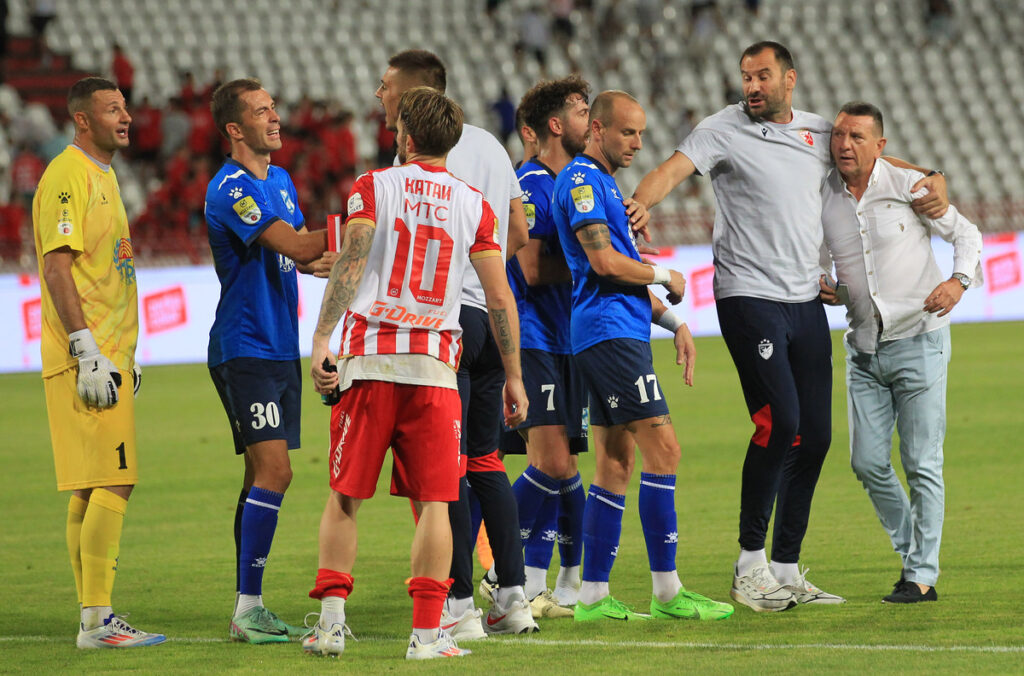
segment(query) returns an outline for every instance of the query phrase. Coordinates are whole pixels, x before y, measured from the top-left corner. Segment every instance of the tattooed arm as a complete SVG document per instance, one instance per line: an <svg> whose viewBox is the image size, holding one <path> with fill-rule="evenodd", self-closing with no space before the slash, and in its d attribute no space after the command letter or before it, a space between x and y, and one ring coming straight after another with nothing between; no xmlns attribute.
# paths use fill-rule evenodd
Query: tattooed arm
<svg viewBox="0 0 1024 676"><path fill-rule="evenodd" d="M519 342L519 321L515 300L508 283L501 256L484 256L471 259L484 291L492 333L499 350L506 375L506 382L503 392L505 423L512 428L525 420L528 406L528 402L522 379Z"/></svg>
<svg viewBox="0 0 1024 676"><path fill-rule="evenodd" d="M337 324L351 303L358 289L374 237L375 223L364 219L353 219L346 225L346 234L342 249L332 267L324 295L317 326L314 332L311 360L311 374L316 390L322 394L329 394L339 382L337 372L327 372L322 368L325 358L330 365L336 363L336 357L329 348L329 340Z"/></svg>
<svg viewBox="0 0 1024 676"><path fill-rule="evenodd" d="M655 283L655 266L645 264L615 250L611 242L611 236L607 223L598 222L585 225L576 230L576 235L588 259L589 264L597 275L622 285L647 285ZM679 303L685 291L685 281L679 271L662 269L669 275L669 280L661 283L668 289L670 302Z"/></svg>

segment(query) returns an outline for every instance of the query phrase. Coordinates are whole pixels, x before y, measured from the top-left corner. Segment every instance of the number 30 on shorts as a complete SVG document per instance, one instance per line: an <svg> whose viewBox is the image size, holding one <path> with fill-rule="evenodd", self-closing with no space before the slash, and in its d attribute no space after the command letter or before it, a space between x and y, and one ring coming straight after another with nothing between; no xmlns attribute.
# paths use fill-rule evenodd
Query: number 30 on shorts
<svg viewBox="0 0 1024 676"><path fill-rule="evenodd" d="M271 401L264 405L258 402L254 403L250 406L250 411L253 415L253 420L251 424L253 429L259 430L269 425L272 428L277 428L280 423L280 414L278 406L276 402Z"/></svg>

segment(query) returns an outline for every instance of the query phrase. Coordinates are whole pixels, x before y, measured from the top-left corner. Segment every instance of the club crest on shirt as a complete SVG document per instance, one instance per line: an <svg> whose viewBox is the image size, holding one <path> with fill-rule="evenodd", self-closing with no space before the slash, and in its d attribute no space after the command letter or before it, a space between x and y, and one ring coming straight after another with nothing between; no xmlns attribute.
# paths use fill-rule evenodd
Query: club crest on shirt
<svg viewBox="0 0 1024 676"><path fill-rule="evenodd" d="M229 190L229 194L233 199L237 199L243 196L243 189L239 186L235 186Z"/></svg>
<svg viewBox="0 0 1024 676"><path fill-rule="evenodd" d="M773 354L774 350L774 346L772 342L764 338L758 345L758 351L760 355L764 360L768 360Z"/></svg>
<svg viewBox="0 0 1024 676"><path fill-rule="evenodd" d="M279 192L284 203L290 214L294 214L295 207L294 203L291 199L287 191L281 189Z"/></svg>
<svg viewBox="0 0 1024 676"><path fill-rule="evenodd" d="M113 253L114 265L120 274L125 284L130 284L134 283L136 277L134 265L132 242L130 238L120 238L114 241Z"/></svg>
<svg viewBox="0 0 1024 676"><path fill-rule="evenodd" d="M527 202L523 204L524 210L528 224L528 229L532 230L534 228L536 220L536 209L535 205Z"/></svg>
<svg viewBox="0 0 1024 676"><path fill-rule="evenodd" d="M282 254L278 254L278 261L280 270L285 273L290 272L295 269L295 265L294 260Z"/></svg>
<svg viewBox="0 0 1024 676"><path fill-rule="evenodd" d="M578 212L583 213L588 213L592 211L594 207L594 198L592 185L583 185L572 189L571 194L574 204Z"/></svg>
<svg viewBox="0 0 1024 676"><path fill-rule="evenodd" d="M583 172L576 171L571 177L574 184L578 185L582 183L585 179Z"/></svg>
<svg viewBox="0 0 1024 676"><path fill-rule="evenodd" d="M240 218L244 222L252 224L258 223L262 215L261 211L254 200L251 196L246 196L234 203L232 208Z"/></svg>
<svg viewBox="0 0 1024 676"><path fill-rule="evenodd" d="M810 146L814 146L814 140L812 135L809 129L802 129L798 131L802 140Z"/></svg>

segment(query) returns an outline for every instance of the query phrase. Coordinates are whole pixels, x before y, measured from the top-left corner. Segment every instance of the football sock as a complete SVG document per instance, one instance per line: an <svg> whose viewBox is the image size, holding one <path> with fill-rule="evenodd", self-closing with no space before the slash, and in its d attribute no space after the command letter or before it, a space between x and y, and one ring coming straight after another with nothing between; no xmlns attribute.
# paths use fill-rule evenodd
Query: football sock
<svg viewBox="0 0 1024 676"><path fill-rule="evenodd" d="M524 550L524 559L526 567L533 567L547 570L551 562L554 544L557 536L558 500L552 497L544 502L538 514L530 537L525 541Z"/></svg>
<svg viewBox="0 0 1024 676"><path fill-rule="evenodd" d="M497 585L497 577L495 569L493 565L485 572L484 578L491 586Z"/></svg>
<svg viewBox="0 0 1024 676"><path fill-rule="evenodd" d="M494 593L495 605L499 606L503 608L507 608L511 601L516 598L527 598L523 586L516 585L511 587L499 587Z"/></svg>
<svg viewBox="0 0 1024 676"><path fill-rule="evenodd" d="M577 601L581 584L580 577L580 566L574 566L570 567L560 567L553 592L554 597L560 605L572 605Z"/></svg>
<svg viewBox="0 0 1024 676"><path fill-rule="evenodd" d="M448 613L454 618L458 618L474 608L474 600L472 596L465 598L457 598L449 597L447 600Z"/></svg>
<svg viewBox="0 0 1024 676"><path fill-rule="evenodd" d="M345 607L346 599L339 596L324 596L321 600L321 610L319 622L322 629L329 630L333 625L338 624L344 626L346 617L345 614Z"/></svg>
<svg viewBox="0 0 1024 676"><path fill-rule="evenodd" d="M451 580L438 580L427 577L413 577L407 580L409 594L413 600L413 619L412 623L413 631L421 642L431 642L437 639L440 624L440 619L443 607L451 584Z"/></svg>
<svg viewBox="0 0 1024 676"><path fill-rule="evenodd" d="M524 546L530 538L542 509L548 506L547 501L552 498L557 498L560 485L560 481L544 473L535 466L529 465L512 486L518 508L520 533Z"/></svg>
<svg viewBox="0 0 1024 676"><path fill-rule="evenodd" d="M748 575L753 568L767 564L766 553L764 548L753 551L741 549L739 557L736 563L736 575L740 577Z"/></svg>
<svg viewBox="0 0 1024 676"><path fill-rule="evenodd" d="M580 604L591 605L610 595L609 582L583 581L580 588L578 600Z"/></svg>
<svg viewBox="0 0 1024 676"><path fill-rule="evenodd" d="M236 561L235 571L236 575L236 594L239 590L239 563L241 556L242 517L247 498L249 493L249 489L243 488L240 493L236 508L234 523L234 534Z"/></svg>
<svg viewBox="0 0 1024 676"><path fill-rule="evenodd" d="M241 545L238 572L239 578L239 592L243 595L260 595L262 591L262 578L276 528L279 510L283 499L283 494L259 487L253 486L249 491L241 521Z"/></svg>
<svg viewBox="0 0 1024 676"><path fill-rule="evenodd" d="M583 577L584 581L608 582L617 551L621 534L621 523L625 505L625 496L609 492L592 483L589 491L584 511L583 526L584 553L583 560Z"/></svg>
<svg viewBox="0 0 1024 676"><path fill-rule="evenodd" d="M558 545L562 567L572 567L579 566L582 560L583 546L582 524L586 498L579 472L573 478L561 480L558 514Z"/></svg>
<svg viewBox="0 0 1024 676"><path fill-rule="evenodd" d="M524 592L527 599L531 600L545 591L547 587L546 582L547 568L542 568L534 567L527 565L525 569L526 582L524 586Z"/></svg>
<svg viewBox="0 0 1024 676"><path fill-rule="evenodd" d="M780 563L773 560L770 564L771 571L781 585L791 585L796 583L799 577L799 567L798 563Z"/></svg>
<svg viewBox="0 0 1024 676"><path fill-rule="evenodd" d="M66 527L66 540L70 561L74 576L78 602L82 603L82 585L81 538L82 524L89 503L73 494L69 500Z"/></svg>
<svg viewBox="0 0 1024 676"><path fill-rule="evenodd" d="M95 606L91 607L83 607L81 611L81 620L82 628L87 631L101 626L108 623L113 614L111 606Z"/></svg>
<svg viewBox="0 0 1024 676"><path fill-rule="evenodd" d="M643 472L641 476L638 498L638 508L646 545L651 571L676 571L677 532L677 518L675 506L675 488L676 476L671 474L666 475L654 474Z"/></svg>
<svg viewBox="0 0 1024 676"><path fill-rule="evenodd" d="M119 547L127 501L119 496L105 489L99 488L93 490L82 523L80 544L82 572L82 607L110 606L112 589L116 572Z"/></svg>
<svg viewBox="0 0 1024 676"><path fill-rule="evenodd" d="M263 606L262 595L237 594L236 597L235 608L233 613L233 617L239 617L253 608Z"/></svg>
<svg viewBox="0 0 1024 676"><path fill-rule="evenodd" d="M651 571L652 579L652 595L662 602L666 603L672 600L682 587L676 570L670 571Z"/></svg>

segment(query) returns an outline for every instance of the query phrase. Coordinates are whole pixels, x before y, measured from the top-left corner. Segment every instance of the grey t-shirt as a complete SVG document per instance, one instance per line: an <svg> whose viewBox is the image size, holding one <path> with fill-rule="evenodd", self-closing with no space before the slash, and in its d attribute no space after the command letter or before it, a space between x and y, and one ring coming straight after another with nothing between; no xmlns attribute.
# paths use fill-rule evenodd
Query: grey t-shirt
<svg viewBox="0 0 1024 676"><path fill-rule="evenodd" d="M794 109L792 122L785 124L757 121L749 117L741 104L733 104L703 120L676 149L691 160L700 174L711 176L717 207L713 236L713 250L715 267L714 290L716 298L747 296L785 302L804 302L817 297L822 237L820 189L831 163L829 149L831 123L816 115Z"/></svg>

